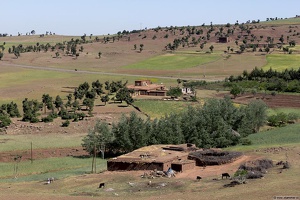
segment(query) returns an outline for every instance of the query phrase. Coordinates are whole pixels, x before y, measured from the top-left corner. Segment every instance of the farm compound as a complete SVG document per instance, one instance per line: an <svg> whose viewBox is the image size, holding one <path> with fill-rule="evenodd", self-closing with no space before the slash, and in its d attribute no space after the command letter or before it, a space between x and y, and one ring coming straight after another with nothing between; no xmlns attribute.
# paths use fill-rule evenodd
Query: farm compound
<svg viewBox="0 0 300 200"><path fill-rule="evenodd" d="M107 161L107 168L109 171L128 170L155 170L166 171L171 167L174 171L181 172L187 170L192 169L196 166L217 165L223 164L227 163L232 162L238 158L243 154L235 152L224 152L220 150L211 150L213 149L205 150L196 148L194 144L182 144L180 145L154 145L141 148L129 153L111 159ZM211 156L215 156L215 162L207 162L207 159L212 159ZM223 152L221 153L214 153L216 152ZM227 156L232 155L234 156Z"/></svg>
<svg viewBox="0 0 300 200"><path fill-rule="evenodd" d="M127 87L128 89L132 89L134 92L133 96L145 95L154 96L166 96L167 91L164 85L162 84L154 84L149 80L139 80L134 82L136 83L133 85L128 85Z"/></svg>

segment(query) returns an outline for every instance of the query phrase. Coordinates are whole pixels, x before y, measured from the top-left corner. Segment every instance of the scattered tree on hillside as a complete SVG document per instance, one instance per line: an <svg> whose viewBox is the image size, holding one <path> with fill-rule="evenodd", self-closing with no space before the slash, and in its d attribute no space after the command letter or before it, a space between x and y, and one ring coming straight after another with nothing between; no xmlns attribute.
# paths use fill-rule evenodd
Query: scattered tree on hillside
<svg viewBox="0 0 300 200"><path fill-rule="evenodd" d="M102 52L100 50L98 53L99 60L101 58Z"/></svg>
<svg viewBox="0 0 300 200"><path fill-rule="evenodd" d="M2 53L4 52L0 52L0 60L2 60L4 54Z"/></svg>
<svg viewBox="0 0 300 200"><path fill-rule="evenodd" d="M213 52L214 46L212 44L209 48L211 52Z"/></svg>
<svg viewBox="0 0 300 200"><path fill-rule="evenodd" d="M101 101L105 103L105 106L106 104L110 99L108 95L103 95L105 96L101 96Z"/></svg>
<svg viewBox="0 0 300 200"><path fill-rule="evenodd" d="M104 154L106 150L106 146L114 140L114 136L106 123L99 121L97 121L93 129L90 129L87 136L84 137L82 141L82 147L93 156L92 165L92 173L96 173L96 157L99 151L100 152L102 153L102 159L106 158L105 157Z"/></svg>
<svg viewBox="0 0 300 200"><path fill-rule="evenodd" d="M32 123L35 123L39 121L37 117L38 116L38 112L43 106L44 105L36 100L32 100L30 101L26 98L24 99L22 103L23 105L23 116L22 121L28 121Z"/></svg>
<svg viewBox="0 0 300 200"><path fill-rule="evenodd" d="M140 52L144 51L143 50L144 44L140 44Z"/></svg>
<svg viewBox="0 0 300 200"><path fill-rule="evenodd" d="M117 93L116 94L116 99L117 101L121 101L121 104L124 100L127 104L128 105L129 105L133 103L134 101L132 97L131 98L131 93L133 93L133 91L128 89L127 87L122 87L124 88L119 89Z"/></svg>
<svg viewBox="0 0 300 200"><path fill-rule="evenodd" d="M46 113L46 108L53 111L53 103L51 95L50 97L49 94L43 94L42 98L42 102L44 106L44 113Z"/></svg>
<svg viewBox="0 0 300 200"><path fill-rule="evenodd" d="M242 88L240 86L236 85L235 86L234 85L230 91L230 95L231 93L234 97L234 98L238 97L236 96L242 93Z"/></svg>
<svg viewBox="0 0 300 200"><path fill-rule="evenodd" d="M54 102L55 107L58 111L62 108L63 104L63 102L60 96L58 95L57 95Z"/></svg>

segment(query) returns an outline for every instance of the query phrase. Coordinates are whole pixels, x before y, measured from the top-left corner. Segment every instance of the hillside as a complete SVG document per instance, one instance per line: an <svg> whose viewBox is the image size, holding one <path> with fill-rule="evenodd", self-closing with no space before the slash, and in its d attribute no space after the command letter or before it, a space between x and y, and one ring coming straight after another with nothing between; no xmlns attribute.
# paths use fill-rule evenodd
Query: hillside
<svg viewBox="0 0 300 200"><path fill-rule="evenodd" d="M278 20L278 23L267 22L230 25L210 25L191 27L158 27L153 29L120 33L115 35L101 36L86 36L85 41L81 41L81 37L75 37L55 35L45 35L43 38L38 35L7 37L0 37L0 44L5 42L4 56L0 65L17 64L30 66L47 67L58 69L66 69L71 70L114 73L125 74L146 75L200 79L205 77L207 79L222 79L226 76L238 74L245 69L252 70L255 66L262 67L267 64L266 55L283 54L282 47L289 46L288 42L293 41L298 45L300 41L300 31L298 27L300 23L298 19L290 19L288 24L281 24L279 21L283 23L288 20ZM14 54L7 54L9 48L21 44L25 47L30 45L37 46L37 42L40 45L49 43L50 47L48 51L20 53L21 55L17 60ZM66 43L72 39L80 41L77 44L77 52L79 55L77 59L73 56L66 56L65 52L58 48L58 43ZM229 43L219 43L217 39L221 36L228 36ZM297 45L293 48L293 54L298 54L300 51ZM241 44L246 47L244 53L239 54ZM176 50L172 49L175 40L180 40L176 48ZM269 53L264 51L266 46L270 46ZM144 44L142 52L140 52L140 44ZM98 58L98 52L101 52L101 59ZM59 57L54 56L56 52L59 52ZM279 42L282 36L284 42ZM213 44L213 51L211 52L210 48ZM83 51L78 51L82 45ZM253 45L257 45L254 52ZM135 43L138 47L134 50ZM203 43L203 49L199 48ZM105 41L105 39L109 38L109 41ZM263 52L258 52L260 48Z"/></svg>

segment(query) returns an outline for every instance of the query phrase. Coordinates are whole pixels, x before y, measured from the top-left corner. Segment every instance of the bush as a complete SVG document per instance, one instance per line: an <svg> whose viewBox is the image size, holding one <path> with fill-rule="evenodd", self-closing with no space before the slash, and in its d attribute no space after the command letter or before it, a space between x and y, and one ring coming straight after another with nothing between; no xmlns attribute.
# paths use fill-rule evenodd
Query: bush
<svg viewBox="0 0 300 200"><path fill-rule="evenodd" d="M243 145L252 145L252 141L247 138L242 138L241 140L240 138L240 143Z"/></svg>
<svg viewBox="0 0 300 200"><path fill-rule="evenodd" d="M36 117L32 117L30 120L30 123L38 123L39 121L40 120Z"/></svg>
<svg viewBox="0 0 300 200"><path fill-rule="evenodd" d="M290 167L290 163L287 161L283 163L283 169L289 169Z"/></svg>
<svg viewBox="0 0 300 200"><path fill-rule="evenodd" d="M53 119L50 115L41 119L42 121L43 122L48 123L49 122L53 122Z"/></svg>
<svg viewBox="0 0 300 200"><path fill-rule="evenodd" d="M10 125L11 124L11 120L10 119L7 115L1 115L0 113L0 128L2 128Z"/></svg>
<svg viewBox="0 0 300 200"><path fill-rule="evenodd" d="M70 123L69 119L68 121L67 119L66 121L62 123L62 127L68 127Z"/></svg>
<svg viewBox="0 0 300 200"><path fill-rule="evenodd" d="M50 117L54 119L58 117L58 114L55 112L51 113L50 112L49 117Z"/></svg>
<svg viewBox="0 0 300 200"><path fill-rule="evenodd" d="M240 165L239 169L242 170L247 170L248 172L251 171L258 171L264 173L266 172L266 169L268 169L272 167L273 167L273 161L268 159L260 159L262 160L249 161L241 165Z"/></svg>
<svg viewBox="0 0 300 200"><path fill-rule="evenodd" d="M249 171L246 176L247 179L253 179L262 178L263 176L262 172L258 171Z"/></svg>
<svg viewBox="0 0 300 200"><path fill-rule="evenodd" d="M299 115L296 113L288 113L287 117L288 121L295 121L299 119Z"/></svg>
<svg viewBox="0 0 300 200"><path fill-rule="evenodd" d="M246 176L248 173L248 171L246 170L239 169L235 172L234 177L242 176Z"/></svg>

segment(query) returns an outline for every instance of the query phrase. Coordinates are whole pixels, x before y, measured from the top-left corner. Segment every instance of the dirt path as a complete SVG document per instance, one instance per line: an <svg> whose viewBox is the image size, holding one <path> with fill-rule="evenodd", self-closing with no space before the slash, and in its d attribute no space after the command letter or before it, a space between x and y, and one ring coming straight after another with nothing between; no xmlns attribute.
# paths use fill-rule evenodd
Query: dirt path
<svg viewBox="0 0 300 200"><path fill-rule="evenodd" d="M204 167L206 168L200 167L198 167L198 166L193 169L180 173L176 175L176 178L181 178L196 179L196 176L200 176L203 178L212 177L221 178L221 174L226 172L232 175L233 175L240 165L241 164L249 160L255 159L255 157L253 156L243 155L237 160L231 163L220 165L210 166Z"/></svg>

